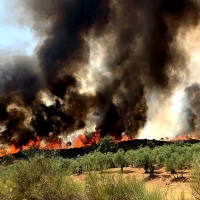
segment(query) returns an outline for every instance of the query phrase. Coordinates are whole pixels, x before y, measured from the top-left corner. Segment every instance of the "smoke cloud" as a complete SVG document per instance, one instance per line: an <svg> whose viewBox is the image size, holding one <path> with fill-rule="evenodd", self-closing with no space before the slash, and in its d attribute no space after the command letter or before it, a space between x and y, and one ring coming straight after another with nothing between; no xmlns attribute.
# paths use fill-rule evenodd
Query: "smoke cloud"
<svg viewBox="0 0 200 200"><path fill-rule="evenodd" d="M100 130L101 138L110 133L119 139L124 131L131 136L137 135L144 127L150 118L149 114L151 110L147 96L156 90L163 100L169 98L188 72L187 63L187 57L176 43L177 35L197 26L200 18L200 5L195 0L159 0L153 1L143 0L139 1L133 0L113 0L109 1L103 0L42 0L28 0L9 3L11 7L22 6L24 17L28 19L23 22L30 26L41 41L36 49L34 57L21 55L13 57L12 61L2 63L0 67L0 122L3 128L0 138L3 143L13 143L18 147L28 143L30 139L36 139L37 135L46 139L52 131L56 137L62 134L68 135L77 130L87 128L88 120L96 125L96 130ZM198 118L197 113L191 100L191 110L196 116L196 121ZM52 104L48 105L43 97L45 94ZM189 92L190 88L185 89Z"/></svg>
<svg viewBox="0 0 200 200"><path fill-rule="evenodd" d="M192 119L192 123L190 124L194 126L193 131L195 131L198 136L200 132L200 113L199 115L200 108L199 104L200 98L200 85L198 83L194 83L186 88L185 91L187 96L187 100L186 105L191 111L193 114Z"/></svg>

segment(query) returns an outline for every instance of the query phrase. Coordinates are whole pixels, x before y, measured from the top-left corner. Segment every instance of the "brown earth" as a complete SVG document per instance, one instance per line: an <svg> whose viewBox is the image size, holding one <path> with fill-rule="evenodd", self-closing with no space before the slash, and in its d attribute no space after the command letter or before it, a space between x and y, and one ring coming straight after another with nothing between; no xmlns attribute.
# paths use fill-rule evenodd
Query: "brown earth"
<svg viewBox="0 0 200 200"><path fill-rule="evenodd" d="M156 169L154 172L155 176L151 181L149 178L149 174L145 174L143 169L136 168L132 167L126 167L125 166L123 175L124 177L128 176L129 177L134 176L139 180L144 180L148 189L159 189L166 198L167 199L171 200L175 200L184 199L182 198L183 194L186 200L194 200L190 186L189 180L190 172L189 170L185 170L183 174L183 178L182 178L180 173L177 175L180 177L175 179L173 175L172 174L165 171L164 168ZM85 175L83 174L81 175L73 175L73 178L78 181L84 181ZM113 168L115 169L110 169L106 172L112 173L114 173L118 174L120 170L119 168Z"/></svg>

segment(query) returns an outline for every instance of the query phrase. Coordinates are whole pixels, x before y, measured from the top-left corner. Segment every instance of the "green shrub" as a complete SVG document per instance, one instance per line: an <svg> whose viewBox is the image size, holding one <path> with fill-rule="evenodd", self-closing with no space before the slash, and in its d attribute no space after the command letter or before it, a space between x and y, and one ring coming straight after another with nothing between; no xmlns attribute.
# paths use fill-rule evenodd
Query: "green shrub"
<svg viewBox="0 0 200 200"><path fill-rule="evenodd" d="M119 166L121 169L121 173L123 173L123 168L127 165L129 164L127 159L125 155L125 152L121 149L119 149L114 155L114 161L115 165Z"/></svg>
<svg viewBox="0 0 200 200"><path fill-rule="evenodd" d="M101 138L98 144L97 151L99 151L103 153L112 152L116 152L119 148L119 144L116 142L115 142L114 138L113 138L109 136L105 136L104 138Z"/></svg>
<svg viewBox="0 0 200 200"><path fill-rule="evenodd" d="M145 187L144 183L141 181L135 180L137 179L133 177L131 178L126 178L119 175L118 176L110 174L103 174L89 173L86 177L86 189L88 200L141 200L158 200L162 199L162 198L161 194L157 191L148 191Z"/></svg>
<svg viewBox="0 0 200 200"><path fill-rule="evenodd" d="M80 166L79 162L75 159L72 159L71 163L70 163L69 167L68 171L69 169L70 174L76 174L79 166Z"/></svg>
<svg viewBox="0 0 200 200"><path fill-rule="evenodd" d="M5 166L7 166L11 164L13 164L14 160L14 158L11 154L7 154L3 156L1 160L1 164Z"/></svg>
<svg viewBox="0 0 200 200"><path fill-rule="evenodd" d="M152 165L156 164L156 157L155 153L152 149L147 146L142 148L141 148L137 150L136 150L134 163L136 167L143 167L145 171L145 173L148 173L148 169L150 169L150 173L152 168L153 169ZM152 175L153 177L153 174Z"/></svg>
<svg viewBox="0 0 200 200"><path fill-rule="evenodd" d="M125 153L128 163L129 162L133 167L135 158L136 151L132 150L130 150Z"/></svg>
<svg viewBox="0 0 200 200"><path fill-rule="evenodd" d="M47 157L43 155L36 154L34 157L28 160L22 160L15 164L15 170L11 173L9 177L2 182L3 188L0 193L0 199L20 200L24 199L31 200L65 200L78 199L76 200L82 199L81 195L83 192L81 185L75 183L68 175L67 177L64 169L63 169L59 158L55 157Z"/></svg>
<svg viewBox="0 0 200 200"><path fill-rule="evenodd" d="M196 199L200 199L200 157L198 156L197 156L192 166L192 170L190 180L190 186L193 192L193 194Z"/></svg>
<svg viewBox="0 0 200 200"><path fill-rule="evenodd" d="M167 152L165 153L167 154L163 155L165 161L164 162L164 166L166 171L170 171L174 176L176 178L180 177L179 176L180 173L182 178L183 177L185 169L189 169L192 162L191 158L193 158L193 154L190 148L192 147L176 145L171 145L163 151ZM179 171L178 173L176 172Z"/></svg>

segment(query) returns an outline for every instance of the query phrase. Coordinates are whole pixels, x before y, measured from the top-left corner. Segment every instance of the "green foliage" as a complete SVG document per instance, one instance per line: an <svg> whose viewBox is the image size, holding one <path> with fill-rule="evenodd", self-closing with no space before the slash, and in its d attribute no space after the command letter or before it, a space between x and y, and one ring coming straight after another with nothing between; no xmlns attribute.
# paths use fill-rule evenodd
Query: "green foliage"
<svg viewBox="0 0 200 200"><path fill-rule="evenodd" d="M143 148L141 148L138 150L136 150L134 164L137 167L143 167L145 171L145 173L148 173L148 169L156 163L156 155L155 155L153 150L147 146Z"/></svg>
<svg viewBox="0 0 200 200"><path fill-rule="evenodd" d="M44 200L53 199L58 200L77 199L81 199L82 188L79 185L72 181L70 177L66 175L65 171L62 167L61 162L59 158L36 154L34 157L28 160L21 160L15 164L15 168L11 174L10 173L9 179L5 179L1 183L3 187L0 193L0 199L4 200L8 199L13 200L29 199L40 200Z"/></svg>
<svg viewBox="0 0 200 200"><path fill-rule="evenodd" d="M105 154L107 155L106 156L107 162L109 165L110 167L110 163L113 162L114 154L115 153L109 152Z"/></svg>
<svg viewBox="0 0 200 200"><path fill-rule="evenodd" d="M73 181L67 174L65 167L72 165L73 162L81 163L84 159L83 157L79 157L75 160L69 159L62 159L55 156L47 156L44 154L37 154L28 160L20 160L13 165L10 165L6 167L2 166L0 168L0 172L4 172L4 176L0 173L1 178L0 183L1 190L0 191L0 200L22 200L20 199L40 200L99 200L140 199L156 199L161 199L161 195L157 192L150 192L146 190L143 183L134 179L125 179L120 176L109 174L105 174L89 173L86 178L86 184ZM103 158L100 156L107 156L109 161L113 155L112 153L102 154L99 152L94 153L94 157ZM120 149L117 155L125 154Z"/></svg>
<svg viewBox="0 0 200 200"><path fill-rule="evenodd" d="M74 159L64 159L59 157L59 151L40 150L34 147L27 151L22 152L29 159L15 161L15 163L12 155L6 155L1 158L0 173L0 200L19 200L23 199L38 200L74 200L117 200L122 199L126 200L133 199L153 199L162 199L160 192L148 192L144 186L144 183L133 178L129 179L116 174L106 173L96 173L93 171L98 171L102 172L111 167L111 163L113 162L123 170L124 167L132 163L137 167L143 167L147 171L151 169L153 165L157 164L162 167L164 166L166 171L177 172L173 175L177 178L179 173L183 176L185 169L192 167L191 186L196 198L200 200L200 159L198 155L200 152L200 144L186 145L182 141L171 145L165 145L160 147L156 147L152 144L148 144L153 148L146 146L136 150L131 150L124 152L121 148L115 153L109 152L117 149L113 147L113 138L106 138L99 143L98 150L92 153L87 154L83 156L78 156ZM77 173L80 166L86 172L86 184L75 182L70 178L69 174ZM197 161L193 164L195 158Z"/></svg>
<svg viewBox="0 0 200 200"><path fill-rule="evenodd" d="M184 147L185 146L185 142L182 140L175 140L174 143L177 147L178 146Z"/></svg>
<svg viewBox="0 0 200 200"><path fill-rule="evenodd" d="M132 150L130 150L125 153L125 154L128 162L132 165L134 165L135 155L136 151Z"/></svg>
<svg viewBox="0 0 200 200"><path fill-rule="evenodd" d="M95 166L96 171L101 171L102 173L104 169L108 169L109 167L109 159L107 155L107 154L104 153L104 154L100 152L96 152L92 155L93 157L93 163Z"/></svg>
<svg viewBox="0 0 200 200"><path fill-rule="evenodd" d="M21 153L29 159L35 156L35 154L39 154L40 152L40 150L38 146L35 146L34 145L30 146L30 149L26 150L22 150Z"/></svg>
<svg viewBox="0 0 200 200"><path fill-rule="evenodd" d="M113 153L110 152L106 153L102 153L98 151L95 151L95 152L87 154L82 157L80 157L75 161L79 161L79 165L82 166L84 171L99 171L103 172L103 170L108 169L110 168L110 164L113 160Z"/></svg>
<svg viewBox="0 0 200 200"><path fill-rule="evenodd" d="M110 174L102 174L98 175L95 173L89 173L86 177L86 189L88 196L88 200L122 200L120 199L127 200L158 200L162 199L162 197L158 190L151 191L147 191L145 187L143 182L136 180L134 177L130 178L126 178L118 175L118 176Z"/></svg>
<svg viewBox="0 0 200 200"><path fill-rule="evenodd" d="M5 166L12 164L13 164L14 160L14 158L11 154L7 154L3 156L1 160L1 164Z"/></svg>
<svg viewBox="0 0 200 200"><path fill-rule="evenodd" d="M176 179L180 173L183 177L184 170L192 167L191 186L197 199L200 199L200 194L199 190L200 186L200 157L199 159L200 148L200 144L186 145L180 142L174 144L151 148L147 146L136 150L131 150L124 152L121 148L115 153L107 151L109 146L112 142L109 138L107 147L99 145L98 151L80 156L74 159L64 159L59 157L59 151L40 150L36 148L33 148L28 151L23 151L24 155L29 159L15 161L15 163L12 155L6 155L1 158L2 165L0 165L0 200L19 200L23 199L38 200L74 200L98 200L141 199L162 199L160 192L150 192L146 190L143 182L133 179L122 178L122 176L110 173L104 173L106 169L110 168L112 163L120 167L122 172L124 167L130 164L134 164L137 167L143 167L147 173L149 169L151 173L152 166L156 164L161 167L165 167L166 171L174 171ZM80 166L86 174L86 184L75 182L70 178L69 174L76 174ZM102 147L106 153L102 153L100 150ZM94 173L95 171L99 171L103 173Z"/></svg>
<svg viewBox="0 0 200 200"><path fill-rule="evenodd" d="M119 144L116 142L115 142L113 138L109 136L105 136L104 138L101 138L98 144L97 151L99 151L103 153L112 152L116 152L119 148Z"/></svg>
<svg viewBox="0 0 200 200"><path fill-rule="evenodd" d="M170 171L174 173L172 174L176 174L175 178L178 178L178 175L177 170L179 170L182 177L183 177L184 171L185 169L190 168L191 158L193 157L191 149L190 148L192 147L180 145L182 143L178 143L178 145L171 145L164 149L165 153L163 156L165 160L164 164L166 171Z"/></svg>
<svg viewBox="0 0 200 200"><path fill-rule="evenodd" d="M177 153L172 153L170 157L166 158L165 163L164 162L165 169L167 172L171 172L172 174L176 172L176 165L175 161L176 159Z"/></svg>
<svg viewBox="0 0 200 200"><path fill-rule="evenodd" d="M163 167L165 162L166 157L166 153L165 148L168 146L163 145L165 146L157 147L156 147L153 149L156 161L156 163L159 167Z"/></svg>
<svg viewBox="0 0 200 200"><path fill-rule="evenodd" d="M38 149L40 148L37 146L31 146L30 149L26 150L22 150L21 153L26 157L29 159L35 156L36 155L45 155L45 157L59 156L59 150L54 149L52 150L53 149L49 150L45 149L46 150L42 149Z"/></svg>
<svg viewBox="0 0 200 200"><path fill-rule="evenodd" d="M70 164L69 167L68 171L72 174L76 174L79 166L80 166L80 164L76 159L72 159Z"/></svg>
<svg viewBox="0 0 200 200"><path fill-rule="evenodd" d="M93 155L94 154L90 153L83 156L83 163L82 161L83 166L83 170L86 171L93 171L95 167L93 161Z"/></svg>
<svg viewBox="0 0 200 200"><path fill-rule="evenodd" d="M127 165L129 164L127 159L125 155L125 152L121 149L119 149L114 155L114 161L115 165L116 165L120 166L121 170L122 174L123 172L123 168Z"/></svg>
<svg viewBox="0 0 200 200"><path fill-rule="evenodd" d="M151 141L147 141L147 147L148 145L151 149L152 148L156 147L155 140L149 140Z"/></svg>

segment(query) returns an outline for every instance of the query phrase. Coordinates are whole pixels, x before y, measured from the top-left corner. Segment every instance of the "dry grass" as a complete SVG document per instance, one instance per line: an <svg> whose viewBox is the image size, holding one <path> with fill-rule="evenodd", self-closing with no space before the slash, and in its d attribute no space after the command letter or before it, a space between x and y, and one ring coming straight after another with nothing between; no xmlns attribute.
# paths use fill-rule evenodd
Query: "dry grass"
<svg viewBox="0 0 200 200"><path fill-rule="evenodd" d="M144 173L144 170L142 169L130 167L125 167L124 170L123 177L136 177L136 179L145 181L145 186L146 184L147 189L151 190L156 188L160 190L163 195L163 198L167 200L194 200L190 186L189 179L190 173L189 169L184 172L184 178L174 179L173 175L167 172L165 172L164 168L162 168L155 170L155 176L153 180L149 180L149 175ZM85 174L79 175L72 175L73 179L79 182L84 182L85 180ZM115 169L110 169L105 171L104 173L110 174L114 174L118 175L120 171L120 168L113 168Z"/></svg>

